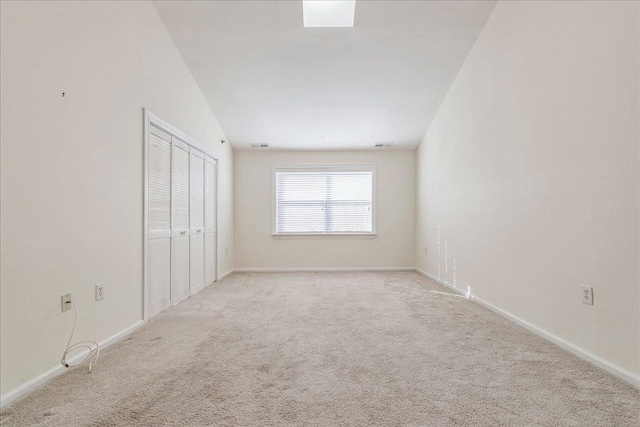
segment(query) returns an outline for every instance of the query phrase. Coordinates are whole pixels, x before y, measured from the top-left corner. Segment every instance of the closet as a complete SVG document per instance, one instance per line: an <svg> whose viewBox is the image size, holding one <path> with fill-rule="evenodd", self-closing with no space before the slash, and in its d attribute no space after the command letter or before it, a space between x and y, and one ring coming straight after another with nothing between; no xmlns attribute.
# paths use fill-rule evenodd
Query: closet
<svg viewBox="0 0 640 427"><path fill-rule="evenodd" d="M146 199L147 249L145 271L146 289L145 316L150 317L183 300L216 280L216 160L175 135L149 123L146 176Z"/></svg>

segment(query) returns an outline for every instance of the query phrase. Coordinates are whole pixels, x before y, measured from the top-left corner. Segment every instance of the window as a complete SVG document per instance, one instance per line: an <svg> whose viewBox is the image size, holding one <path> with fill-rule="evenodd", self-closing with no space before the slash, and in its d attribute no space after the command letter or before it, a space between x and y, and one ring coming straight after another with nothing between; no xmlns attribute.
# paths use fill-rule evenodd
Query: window
<svg viewBox="0 0 640 427"><path fill-rule="evenodd" d="M374 234L374 207L373 200L374 168L370 166L338 167L276 167L274 173L274 234Z"/></svg>

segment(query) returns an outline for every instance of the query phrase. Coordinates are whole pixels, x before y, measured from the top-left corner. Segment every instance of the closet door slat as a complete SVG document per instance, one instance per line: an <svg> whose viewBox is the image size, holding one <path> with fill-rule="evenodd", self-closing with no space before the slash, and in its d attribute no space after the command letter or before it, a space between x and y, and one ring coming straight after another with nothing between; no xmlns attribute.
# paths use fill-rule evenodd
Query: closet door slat
<svg viewBox="0 0 640 427"><path fill-rule="evenodd" d="M205 162L205 177L204 182L205 212L204 225L207 233L215 231L216 219L216 204L215 191L216 185L215 180L216 176L215 171L215 163L207 159Z"/></svg>
<svg viewBox="0 0 640 427"><path fill-rule="evenodd" d="M181 144L174 143L173 188L174 198L173 196L174 208L173 212L174 218L173 228L175 236L185 235L189 234L190 224L190 201L189 196L190 188L190 162L188 150L185 150Z"/></svg>
<svg viewBox="0 0 640 427"><path fill-rule="evenodd" d="M149 293L148 297L149 317L154 315L170 306L171 266L171 183L172 151L171 136L158 128L150 125L148 139L148 174L147 178L148 186L148 241L149 261L148 267L149 283Z"/></svg>
<svg viewBox="0 0 640 427"><path fill-rule="evenodd" d="M167 139L163 138L164 132L152 127L149 136L149 174L148 178L149 192L149 234L150 238L154 238L169 237L171 228L171 145L170 138L167 134Z"/></svg>
<svg viewBox="0 0 640 427"><path fill-rule="evenodd" d="M202 233L204 226L204 159L192 151L190 161L190 225L192 233Z"/></svg>
<svg viewBox="0 0 640 427"><path fill-rule="evenodd" d="M204 287L204 154L192 148L191 147L190 160L190 223L191 228L190 245L190 291L192 295Z"/></svg>
<svg viewBox="0 0 640 427"><path fill-rule="evenodd" d="M209 285L216 280L217 256L216 219L216 165L215 160L207 156L205 159L205 179L204 181L205 189L204 193L205 197L205 218L204 255L205 277L205 286Z"/></svg>

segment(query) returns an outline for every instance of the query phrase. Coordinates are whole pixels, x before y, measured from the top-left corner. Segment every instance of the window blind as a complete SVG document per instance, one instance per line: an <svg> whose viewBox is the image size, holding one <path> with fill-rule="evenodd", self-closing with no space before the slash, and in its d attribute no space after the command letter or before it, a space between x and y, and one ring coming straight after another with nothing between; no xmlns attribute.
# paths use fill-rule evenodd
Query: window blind
<svg viewBox="0 0 640 427"><path fill-rule="evenodd" d="M372 224L373 172L372 168L364 169L360 168L355 170L344 169L282 170L275 169L275 195L276 199L275 214L275 234L328 234L351 233L373 233Z"/></svg>

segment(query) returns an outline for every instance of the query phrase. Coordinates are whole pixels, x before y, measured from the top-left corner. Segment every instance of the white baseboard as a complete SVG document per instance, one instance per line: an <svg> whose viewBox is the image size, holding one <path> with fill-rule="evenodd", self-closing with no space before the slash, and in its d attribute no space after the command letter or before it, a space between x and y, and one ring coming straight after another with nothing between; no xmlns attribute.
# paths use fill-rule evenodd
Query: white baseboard
<svg viewBox="0 0 640 427"><path fill-rule="evenodd" d="M190 287L190 296L192 296L205 288L205 286L203 282L201 285L197 286L192 289Z"/></svg>
<svg viewBox="0 0 640 427"><path fill-rule="evenodd" d="M232 271L245 273L248 272L377 272L394 271L398 272L409 271L415 271L415 267L365 267L363 268L236 268Z"/></svg>
<svg viewBox="0 0 640 427"><path fill-rule="evenodd" d="M457 288L454 286L445 281L439 279L435 276L425 271L415 267L415 271L429 278L439 284L444 286L457 293L461 295L466 295L464 291L464 290Z"/></svg>
<svg viewBox="0 0 640 427"><path fill-rule="evenodd" d="M231 274L235 271L234 269L230 269L217 278L217 281L219 281Z"/></svg>
<svg viewBox="0 0 640 427"><path fill-rule="evenodd" d="M635 374L581 348L560 337L534 325L473 295L468 295L471 300L500 315L534 333L540 337L555 344L568 351L580 358L600 368L640 389L640 375ZM444 281L440 280L431 274L416 267L417 272L454 291L465 296L465 291L457 288Z"/></svg>
<svg viewBox="0 0 640 427"><path fill-rule="evenodd" d="M640 389L640 376L607 361L565 340L489 303L471 295L470 299L498 314L529 330L539 336L561 347L575 355L599 367L636 387ZM232 269L221 275L218 281L235 272L340 272L393 271L415 271L427 277L459 294L465 295L465 291L457 288L425 271L415 267L391 267L387 268L246 268ZM15 388L0 397L0 408L4 408L13 402L39 387L51 379L59 375L65 371L64 366L58 365ZM131 326L111 336L99 343L101 350L122 339L144 324L144 321L140 320ZM87 353L79 353L71 359L71 363L77 361Z"/></svg>
<svg viewBox="0 0 640 427"><path fill-rule="evenodd" d="M63 373L67 369L60 364L55 367L50 369L1 396L0 397L0 408L4 408L16 400L36 389L51 379ZM142 319L131 326L113 335L98 343L102 350L117 342L134 331L145 323ZM87 354L88 350L76 355L67 361L72 364L80 360Z"/></svg>

